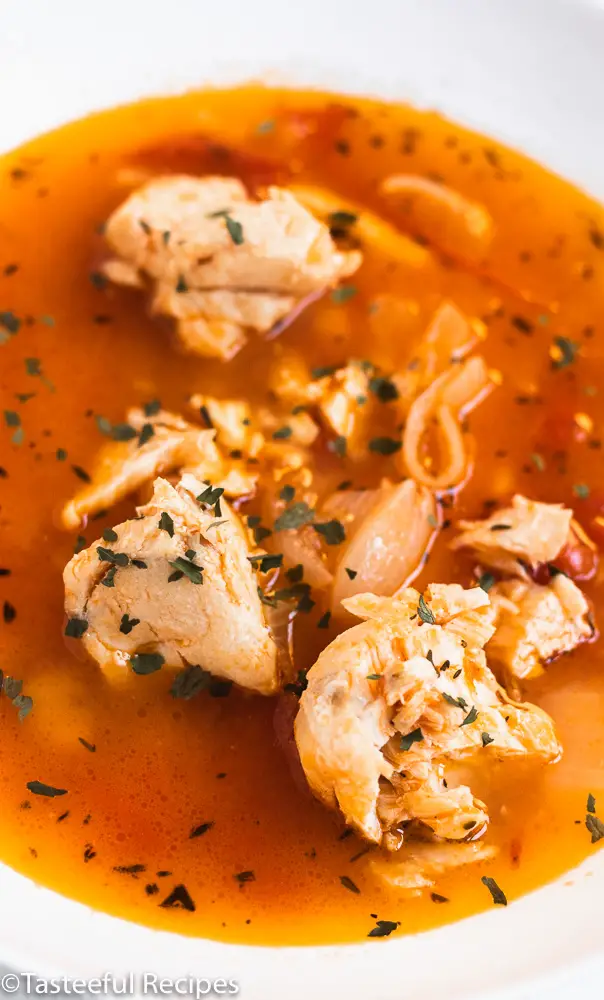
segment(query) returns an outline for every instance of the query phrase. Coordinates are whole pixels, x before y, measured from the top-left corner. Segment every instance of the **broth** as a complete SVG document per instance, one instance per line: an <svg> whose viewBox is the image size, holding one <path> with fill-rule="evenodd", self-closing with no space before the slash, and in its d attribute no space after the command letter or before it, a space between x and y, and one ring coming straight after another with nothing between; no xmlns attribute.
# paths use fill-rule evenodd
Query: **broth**
<svg viewBox="0 0 604 1000"><path fill-rule="evenodd" d="M526 695L553 715L565 753L536 777L505 765L483 789L492 817L487 839L501 848L494 861L455 872L437 883L441 906L429 896L407 900L373 880L359 841L299 783L278 738L293 703L232 691L228 697L174 701L167 672L143 678L130 674L111 687L95 664L75 657L63 638L63 570L77 539L58 529L57 510L74 491L102 441L94 417L100 414L117 423L129 406L158 396L165 407L180 413L196 390L266 402L266 370L287 344L299 350L311 365L330 365L349 357L369 358L390 372L404 365L439 301L448 297L487 331L481 350L502 383L469 420L476 445L474 475L458 497L453 517L483 513L485 499L507 497L515 490L545 501L566 502L597 542L604 487L601 465L604 412L604 213L588 197L527 159L433 114L367 100L249 86L151 100L92 116L34 140L0 160L0 313L20 319L18 334L0 338L0 384L7 425L0 429L0 567L11 572L0 577L2 670L22 681L35 709L21 724L7 697L0 699L0 858L24 875L91 906L159 929L253 944L320 944L364 939L378 918L401 922L399 933L428 929L493 905L479 876L493 875L510 900L568 871L593 851L584 819L587 794L604 799L604 675L601 643L589 644L553 664ZM486 205L498 226L487 263L481 272L432 252L426 266L412 272L365 249L365 263L354 279L358 293L347 302L317 301L276 341L255 338L228 364L187 356L174 349L167 327L147 316L140 295L101 285L94 277L103 249L99 226L126 194L118 172L150 167L154 171L223 172L253 184L273 181L323 184L401 224L401 214L376 196L376 182L390 173L411 172L437 178ZM444 529L417 583L471 581L468 564L446 548L453 529ZM316 629L323 610L319 603L295 625L297 666L307 668L336 631ZM324 489L359 475L352 462L332 454L321 461ZM549 351L558 336L578 344L573 364L553 369ZM87 543L133 512L127 502L83 531ZM377 455L361 469L363 486L393 472L392 458ZM185 884L196 906L195 913L160 905L178 884ZM25 783L35 779L68 791L57 799L28 794ZM601 576L585 586L599 620L604 613ZM383 298L396 293L406 304L394 315ZM352 879L360 893L348 890L341 877Z"/></svg>

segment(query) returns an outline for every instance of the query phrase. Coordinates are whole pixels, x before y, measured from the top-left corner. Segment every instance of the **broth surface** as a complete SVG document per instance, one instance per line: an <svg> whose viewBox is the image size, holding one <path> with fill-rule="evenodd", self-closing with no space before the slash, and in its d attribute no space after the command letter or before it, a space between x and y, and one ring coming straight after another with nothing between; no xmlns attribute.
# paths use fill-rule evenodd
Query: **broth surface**
<svg viewBox="0 0 604 1000"><path fill-rule="evenodd" d="M63 640L63 570L77 539L58 529L57 510L74 491L102 441L94 415L119 423L127 407L157 397L169 409L184 413L190 393L203 391L266 403L266 372L285 345L297 348L313 367L366 357L391 372L404 366L438 303L445 297L486 326L481 351L502 384L470 417L476 452L473 475L450 516L482 515L485 501L520 492L540 500L567 503L596 542L604 541L602 450L604 403L604 213L588 197L525 158L431 114L370 101L252 86L148 101L96 115L45 135L0 160L0 390L6 419L0 430L0 568L11 571L0 576L0 668L22 682L35 707L21 724L7 697L0 698L0 859L35 880L105 912L181 933L256 944L320 944L364 939L378 918L400 922L399 933L427 929L493 905L480 875L493 875L510 900L562 874L594 851L584 822L588 792L604 807L604 657L600 641L581 647L527 687L526 697L550 711L565 749L562 760L534 777L506 765L480 793L493 817L486 838L501 849L493 862L452 873L435 887L449 901L438 905L429 897L405 900L372 879L361 842L299 784L277 739L291 704L238 692L184 702L169 697L169 673L141 677L130 674L112 688L94 663L80 660ZM377 182L390 173L409 172L433 177L485 204L498 226L487 264L480 274L433 251L425 268L412 271L366 250L353 299L315 302L278 340L256 338L228 365L177 353L166 325L148 317L141 295L100 285L95 275L104 250L98 227L127 193L117 173L140 168L237 175L250 184L290 180L322 184L404 226L402 213L376 196ZM320 459L325 490L346 478L369 487L394 471L393 459L377 455L358 472L353 463L331 454ZM470 564L447 550L454 529L444 530L415 586L454 580L470 585ZM307 667L336 632L316 629L322 607L297 618L297 667ZM134 510L128 502L83 530L87 545ZM578 344L573 364L555 369L549 353L558 336ZM177 884L185 884L196 906L195 913L160 905ZM603 627L604 593L601 574L585 587ZM55 799L29 794L25 784L35 779L68 791ZM404 304L394 313L383 297L395 294ZM340 882L345 875L359 887L357 895Z"/></svg>

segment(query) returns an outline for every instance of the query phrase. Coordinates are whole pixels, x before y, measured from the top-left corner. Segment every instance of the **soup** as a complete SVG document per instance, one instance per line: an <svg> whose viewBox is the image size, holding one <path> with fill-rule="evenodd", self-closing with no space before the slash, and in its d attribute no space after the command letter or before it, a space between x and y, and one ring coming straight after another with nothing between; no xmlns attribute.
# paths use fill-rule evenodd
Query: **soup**
<svg viewBox="0 0 604 1000"><path fill-rule="evenodd" d="M263 480L230 502L248 528L269 525L254 565L269 608L278 586L296 606L285 693L267 696L209 678L212 662L193 678L197 690L175 690L173 670L105 672L83 649L76 624L65 642L63 569L75 552L112 543L115 531L150 495L134 492L66 529L60 511L92 478L95 457L107 439L119 439L129 407L168 411L195 422L189 400L198 393L196 426L208 429L209 399L247 401L254 417L275 405L275 371L283 371L293 355L323 385L348 363L369 389L355 394L352 417L369 404L368 437L355 449L323 414L317 437L302 445L318 509L337 494L340 504L327 513L290 523L288 538L304 530L330 582L337 573L341 497L399 488L403 424L394 411L431 324L446 306L471 334L473 355L483 358L489 390L460 426L468 463L459 482L421 494L434 507L413 574L402 574L423 597L424 625L431 625L430 585L457 582L474 595L480 560L453 546L461 521L508 509L512 494L567 507L589 539L573 551L590 565L565 567L600 619L602 586L595 549L603 538L604 494L600 475L604 352L599 324L603 301L604 213L588 197L516 153L432 114L374 101L253 86L151 100L96 115L34 140L3 158L1 172L0 345L4 424L0 461L2 532L0 599L2 603L1 861L39 882L102 911L179 933L254 944L330 944L429 929L516 897L563 874L590 855L604 831L597 814L604 788L604 685L600 645L592 635L511 692L550 713L563 753L541 767L504 759L474 775L472 786L488 810L488 828L468 843L489 845L483 860L434 872L417 894L376 872L377 847L311 793L292 736L300 695L313 713L306 673L333 639L359 621L333 607L330 586L304 584L295 558L261 566L262 553L282 554L270 534L279 515L305 500L308 482L285 463L271 482L271 508ZM163 174L238 178L253 193L271 184L290 190L330 225L334 245L353 270L275 327L270 337L249 333L227 361L184 351L167 317L150 315L144 294L108 281L105 220L140 186ZM292 406L290 423L264 424L265 439L286 447L295 417L313 408ZM229 204L212 213L236 241L245 233ZM417 753L428 741L420 726L402 735L401 752ZM254 460L234 454L241 475L258 475ZM470 732L475 719L467 702L457 724ZM488 563L480 594L498 582ZM319 203L324 191L334 194L336 206ZM363 566L341 575L346 588Z"/></svg>

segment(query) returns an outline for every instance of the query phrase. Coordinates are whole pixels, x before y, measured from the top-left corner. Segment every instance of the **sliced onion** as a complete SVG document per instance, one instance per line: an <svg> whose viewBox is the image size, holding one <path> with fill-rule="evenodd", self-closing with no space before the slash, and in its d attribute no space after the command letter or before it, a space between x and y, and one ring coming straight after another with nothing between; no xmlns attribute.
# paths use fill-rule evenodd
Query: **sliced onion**
<svg viewBox="0 0 604 1000"><path fill-rule="evenodd" d="M459 361L475 346L477 338L467 318L452 302L444 301L435 312L414 354L411 366L402 374L395 376L394 380L403 402L414 398L423 387L427 385L447 368L453 360Z"/></svg>
<svg viewBox="0 0 604 1000"><path fill-rule="evenodd" d="M362 243L375 247L378 251L400 263L416 268L424 266L430 258L429 252L378 215L370 211L366 207L342 198L335 192L319 187L293 184L289 186L289 190L302 205L315 215L325 218L336 212L345 212L357 217L351 228L351 233L360 239Z"/></svg>
<svg viewBox="0 0 604 1000"><path fill-rule="evenodd" d="M287 530L277 533L274 537L274 543L277 549L283 553L284 564L290 568L299 565L303 566L303 580L312 588L324 589L331 584L333 576L323 561L320 538L311 526L305 526L295 530Z"/></svg>
<svg viewBox="0 0 604 1000"><path fill-rule="evenodd" d="M469 198L447 186L418 175L402 174L389 176L381 184L382 193L400 198L410 224L432 243L453 258L479 261L484 258L493 237L494 227L492 218L484 205Z"/></svg>
<svg viewBox="0 0 604 1000"><path fill-rule="evenodd" d="M438 510L433 494L410 479L395 487L383 488L379 498L360 521L350 542L341 553L335 573L332 600L332 613L343 618L348 614L341 604L342 600L364 592L390 597L399 587L410 584L421 568L423 559L433 540L437 527ZM353 579L347 569L356 574Z"/></svg>
<svg viewBox="0 0 604 1000"><path fill-rule="evenodd" d="M418 482L434 490L443 490L459 486L464 479L469 465L469 456L464 435L458 419L472 409L493 387L484 360L478 355L459 365L455 365L434 381L411 405L403 435L402 459L407 472ZM435 426L438 433L443 459L437 472L433 472L424 458L423 447L427 434Z"/></svg>

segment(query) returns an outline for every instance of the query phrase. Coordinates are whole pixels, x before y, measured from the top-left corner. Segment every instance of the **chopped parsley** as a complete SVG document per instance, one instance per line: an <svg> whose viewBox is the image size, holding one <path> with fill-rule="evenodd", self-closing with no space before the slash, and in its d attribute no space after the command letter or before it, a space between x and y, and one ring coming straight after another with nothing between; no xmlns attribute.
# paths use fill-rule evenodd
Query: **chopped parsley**
<svg viewBox="0 0 604 1000"><path fill-rule="evenodd" d="M329 627L331 616L332 614L330 610L327 610L321 617L317 623L317 628L326 629Z"/></svg>
<svg viewBox="0 0 604 1000"><path fill-rule="evenodd" d="M178 884L164 900L158 905L163 908L176 908L186 910L190 912L194 912L196 908L195 904L184 884Z"/></svg>
<svg viewBox="0 0 604 1000"><path fill-rule="evenodd" d="M254 565L257 564L257 568L264 573L269 571L269 570L281 567L283 560L283 554L265 555L260 554L258 555L248 556L248 560Z"/></svg>
<svg viewBox="0 0 604 1000"><path fill-rule="evenodd" d="M244 233L242 224L227 214L224 217L227 231L233 243L238 246L244 244Z"/></svg>
<svg viewBox="0 0 604 1000"><path fill-rule="evenodd" d="M345 876L340 876L340 881L343 887L355 894L360 894L360 890L358 887L348 876L344 875Z"/></svg>
<svg viewBox="0 0 604 1000"><path fill-rule="evenodd" d="M486 876L481 876L481 882L489 889L494 904L507 906L507 899L503 891L492 877Z"/></svg>
<svg viewBox="0 0 604 1000"><path fill-rule="evenodd" d="M384 436L371 439L368 443L368 448L370 452L385 456L389 456L399 451L402 446L402 441L396 439Z"/></svg>
<svg viewBox="0 0 604 1000"><path fill-rule="evenodd" d="M126 613L122 616L119 629L121 633L127 635L140 623L140 619L134 618L129 617L128 613Z"/></svg>
<svg viewBox="0 0 604 1000"><path fill-rule="evenodd" d="M96 745L89 742L83 737L78 737L78 740L82 745L87 750L92 753L96 752Z"/></svg>
<svg viewBox="0 0 604 1000"><path fill-rule="evenodd" d="M460 728L467 725L470 725L475 722L477 718L479 713L475 706L473 706L467 715L460 724Z"/></svg>
<svg viewBox="0 0 604 1000"><path fill-rule="evenodd" d="M346 537L344 526L338 519L333 519L327 522L314 524L314 530L322 536L328 545L337 545L342 543Z"/></svg>
<svg viewBox="0 0 604 1000"><path fill-rule="evenodd" d="M298 501L281 513L274 523L274 530L276 531L296 529L305 525L313 522L315 515L313 510L303 501Z"/></svg>
<svg viewBox="0 0 604 1000"><path fill-rule="evenodd" d="M137 653L131 658L130 663L133 672L139 675L147 675L159 671L163 665L165 661L164 657L158 653Z"/></svg>
<svg viewBox="0 0 604 1000"><path fill-rule="evenodd" d="M154 416L158 414L161 408L161 403L159 399L154 399L143 404L143 410L146 417L150 417Z"/></svg>
<svg viewBox="0 0 604 1000"><path fill-rule="evenodd" d="M244 883L252 882L256 880L255 872L252 870L245 870L238 873L234 874L233 878L241 885L246 884Z"/></svg>
<svg viewBox="0 0 604 1000"><path fill-rule="evenodd" d="M348 567L345 567L345 571L350 580L354 580L358 574L358 571L352 569Z"/></svg>
<svg viewBox="0 0 604 1000"><path fill-rule="evenodd" d="M76 617L74 617L67 620L64 632L65 636L77 639L81 639L87 630L89 625L88 620Z"/></svg>
<svg viewBox="0 0 604 1000"><path fill-rule="evenodd" d="M118 535L116 531L112 528L108 528L103 531L102 536L103 540L108 543L118 541Z"/></svg>
<svg viewBox="0 0 604 1000"><path fill-rule="evenodd" d="M329 365L316 367L311 369L311 380L317 380L333 375L338 369L338 365Z"/></svg>
<svg viewBox="0 0 604 1000"><path fill-rule="evenodd" d="M368 934L367 936L373 938L388 936L400 926L400 922L387 920L377 920L376 925Z"/></svg>
<svg viewBox="0 0 604 1000"><path fill-rule="evenodd" d="M348 301L357 294L357 288L353 285L342 285L332 291L331 296L332 301L337 304L342 304Z"/></svg>
<svg viewBox="0 0 604 1000"><path fill-rule="evenodd" d="M493 574L488 572L484 572L480 577L478 581L478 586L486 592L489 592L492 587L495 583L495 578Z"/></svg>
<svg viewBox="0 0 604 1000"><path fill-rule="evenodd" d="M394 382L386 377L380 376L374 376L369 380L368 387L371 392L377 397L379 401L385 403L393 401L399 398L399 392Z"/></svg>
<svg viewBox="0 0 604 1000"><path fill-rule="evenodd" d="M591 836L591 843L593 844L604 838L604 823L595 815L591 813L587 813L585 821L585 825Z"/></svg>
<svg viewBox="0 0 604 1000"><path fill-rule="evenodd" d="M166 512L162 512L158 524L158 528L166 532L171 539L174 535L174 523L172 517Z"/></svg>
<svg viewBox="0 0 604 1000"><path fill-rule="evenodd" d="M358 215L355 213L343 210L339 210L330 213L327 220L330 227L347 227L355 224L358 219Z"/></svg>
<svg viewBox="0 0 604 1000"><path fill-rule="evenodd" d="M52 798L67 794L67 790L55 787L39 781L37 780L27 782L26 788L33 794Z"/></svg>
<svg viewBox="0 0 604 1000"><path fill-rule="evenodd" d="M417 613L422 622L433 625L437 622L432 611L426 603L423 595L420 595Z"/></svg>
<svg viewBox="0 0 604 1000"><path fill-rule="evenodd" d="M579 349L580 344L565 337L559 336L553 338L552 359L551 364L553 369L558 370L563 369L575 362Z"/></svg>
<svg viewBox="0 0 604 1000"><path fill-rule="evenodd" d="M183 557L178 557L174 560L169 562L169 565L181 576L175 577L172 574L172 579L181 579L184 574L193 584L199 585L203 584L203 567L198 566L191 561Z"/></svg>
<svg viewBox="0 0 604 1000"><path fill-rule="evenodd" d="M203 823L202 823L192 829L189 835L189 839L194 839L199 837L203 835L209 831L214 825L214 821L208 821Z"/></svg>
<svg viewBox="0 0 604 1000"><path fill-rule="evenodd" d="M494 738L490 736L490 734L486 732L482 732L481 735L482 746L485 747L494 742Z"/></svg>
<svg viewBox="0 0 604 1000"><path fill-rule="evenodd" d="M286 503L290 503L293 499L295 495L295 488L290 485L285 485L281 490L279 494L280 499L284 500Z"/></svg>
<svg viewBox="0 0 604 1000"><path fill-rule="evenodd" d="M273 432L272 437L275 440L283 440L287 439L291 437L293 432L291 426L286 425L280 428L279 428Z"/></svg>
<svg viewBox="0 0 604 1000"><path fill-rule="evenodd" d="M400 751L408 751L414 743L424 741L424 736L420 727L401 737L400 744Z"/></svg>
<svg viewBox="0 0 604 1000"><path fill-rule="evenodd" d="M99 560L106 561L115 565L123 567L127 566L129 562L129 558L127 554L113 551L113 550L98 545L96 550Z"/></svg>

